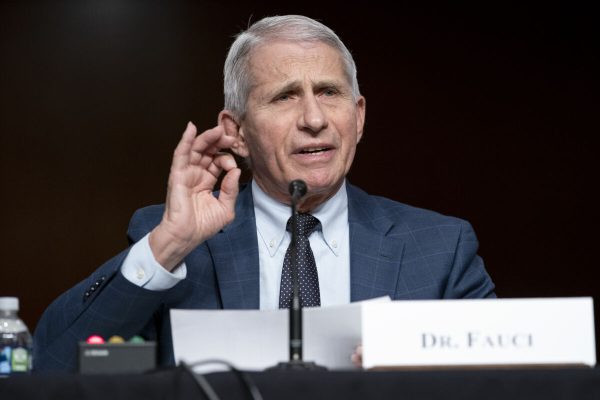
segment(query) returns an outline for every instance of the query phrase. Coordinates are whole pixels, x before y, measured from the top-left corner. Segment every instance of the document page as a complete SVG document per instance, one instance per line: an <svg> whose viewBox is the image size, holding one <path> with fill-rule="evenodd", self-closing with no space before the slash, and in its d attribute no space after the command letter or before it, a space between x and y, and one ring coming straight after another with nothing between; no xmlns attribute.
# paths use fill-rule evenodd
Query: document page
<svg viewBox="0 0 600 400"><path fill-rule="evenodd" d="M242 370L261 370L289 360L289 310L182 310L172 309L171 314L172 333L175 359L177 363L182 360L189 364L209 360L225 360ZM306 308L303 315L304 360L315 362L330 369L354 369L350 358L355 347L361 343L361 306L364 301L341 306ZM223 370L215 363L196 370L201 371ZM388 297L368 301L389 301Z"/></svg>

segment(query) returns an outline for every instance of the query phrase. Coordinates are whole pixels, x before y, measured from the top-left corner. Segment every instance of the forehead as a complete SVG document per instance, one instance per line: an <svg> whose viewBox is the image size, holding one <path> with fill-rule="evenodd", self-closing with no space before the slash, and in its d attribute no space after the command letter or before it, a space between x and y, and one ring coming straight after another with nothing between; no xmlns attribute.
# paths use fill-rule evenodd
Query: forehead
<svg viewBox="0 0 600 400"><path fill-rule="evenodd" d="M264 85L281 83L291 80L310 78L317 79L347 80L344 68L343 58L338 50L322 42L306 42L270 41L255 48L251 54L249 61L253 87Z"/></svg>

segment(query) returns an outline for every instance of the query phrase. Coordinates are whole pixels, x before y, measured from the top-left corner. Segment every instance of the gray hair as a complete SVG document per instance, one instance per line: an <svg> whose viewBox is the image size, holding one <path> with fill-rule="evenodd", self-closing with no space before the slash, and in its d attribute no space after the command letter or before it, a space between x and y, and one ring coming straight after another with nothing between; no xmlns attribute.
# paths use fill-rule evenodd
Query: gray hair
<svg viewBox="0 0 600 400"><path fill-rule="evenodd" d="M251 86L251 80L249 64L250 55L256 47L271 40L284 40L304 42L322 42L339 51L343 59L345 74L352 87L352 94L355 100L360 96L357 78L357 71L355 63L351 54L335 32L321 23L305 16L295 15L288 15L263 18L252 25L246 30L238 34L230 48L224 66L224 89L225 109L232 111L237 118L243 118L246 111L247 102Z"/></svg>

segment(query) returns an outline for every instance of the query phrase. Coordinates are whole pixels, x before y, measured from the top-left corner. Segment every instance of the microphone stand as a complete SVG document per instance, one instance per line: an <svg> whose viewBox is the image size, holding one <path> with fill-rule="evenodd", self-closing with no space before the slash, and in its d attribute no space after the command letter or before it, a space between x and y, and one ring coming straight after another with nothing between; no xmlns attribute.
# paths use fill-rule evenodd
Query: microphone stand
<svg viewBox="0 0 600 400"><path fill-rule="evenodd" d="M303 361L303 343L302 320L302 307L299 294L299 284L297 260L297 254L298 250L297 245L297 202L301 197L305 195L307 190L305 182L301 180L293 180L289 186L289 191L291 195L292 224L291 247L292 245L291 260L292 284L293 288L292 295L292 299L289 310L289 362L279 362L275 367L268 368L268 370L325 370L326 368L309 361Z"/></svg>

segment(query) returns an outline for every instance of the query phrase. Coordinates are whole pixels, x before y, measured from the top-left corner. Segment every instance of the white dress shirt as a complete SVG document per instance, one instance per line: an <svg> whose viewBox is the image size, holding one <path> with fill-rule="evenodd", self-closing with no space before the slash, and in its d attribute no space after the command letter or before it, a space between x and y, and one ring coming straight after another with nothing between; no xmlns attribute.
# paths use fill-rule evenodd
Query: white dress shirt
<svg viewBox="0 0 600 400"><path fill-rule="evenodd" d="M335 195L311 212L321 223L321 228L310 235L309 241L315 257L319 279L321 306L346 304L350 302L350 258L347 195L345 182ZM277 309L279 305L279 291L284 257L291 239L291 233L286 231L286 224L291 214L290 207L271 198L253 181L251 187L253 198L257 230L260 272L260 309ZM168 290L187 276L187 268L184 261L170 273L156 261L149 246L148 234L132 247L121 268L121 273L131 282L141 287L151 290Z"/></svg>
<svg viewBox="0 0 600 400"><path fill-rule="evenodd" d="M321 300L321 306L345 304L350 303L349 232L347 206L347 193L344 183L334 196L311 212L321 223L321 229L314 232L309 237L309 242L315 258L318 274ZM286 230L287 222L291 214L290 206L279 202L270 197L253 181L252 186L252 191L257 229L260 271L260 309L279 309L279 294L284 257L291 240L291 233Z"/></svg>

